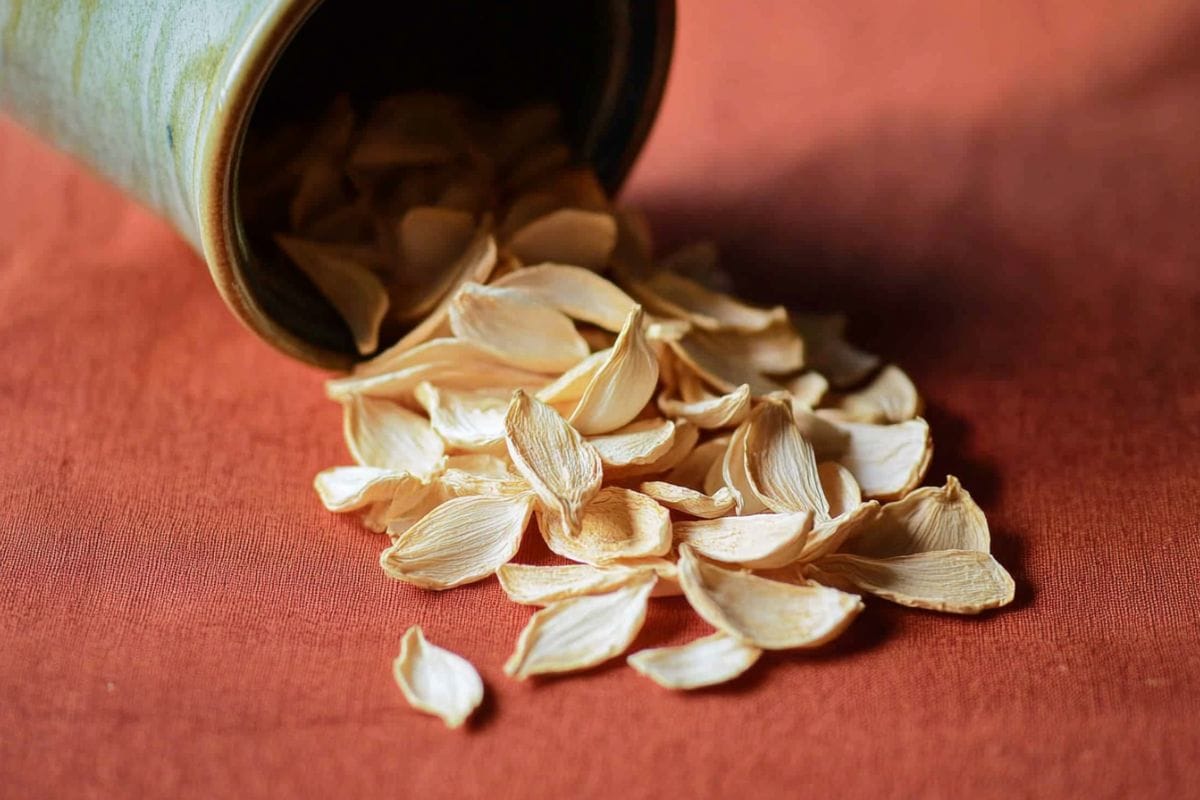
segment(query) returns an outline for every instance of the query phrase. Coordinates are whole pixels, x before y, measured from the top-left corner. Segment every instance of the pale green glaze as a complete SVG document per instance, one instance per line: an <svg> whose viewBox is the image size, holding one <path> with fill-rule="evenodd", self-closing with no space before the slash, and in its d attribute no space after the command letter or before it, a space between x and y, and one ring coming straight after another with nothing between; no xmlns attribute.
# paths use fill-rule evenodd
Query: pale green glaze
<svg viewBox="0 0 1200 800"><path fill-rule="evenodd" d="M0 0L0 110L86 163L168 219L204 255L220 291L238 316L259 333L291 354L315 361L334 362L265 317L240 279L231 197L234 161L250 107L280 48L318 0Z"/></svg>

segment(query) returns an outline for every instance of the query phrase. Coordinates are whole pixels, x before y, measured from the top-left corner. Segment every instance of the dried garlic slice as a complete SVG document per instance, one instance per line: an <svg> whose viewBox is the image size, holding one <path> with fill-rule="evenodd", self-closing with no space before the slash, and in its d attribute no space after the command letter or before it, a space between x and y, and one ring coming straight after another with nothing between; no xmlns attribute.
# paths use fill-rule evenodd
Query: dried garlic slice
<svg viewBox="0 0 1200 800"><path fill-rule="evenodd" d="M730 436L720 436L698 445L665 476L664 480L672 484L699 491L703 491L708 494L713 494L720 486L714 486L711 493L706 486L706 478L715 465L721 464L730 439Z"/></svg>
<svg viewBox="0 0 1200 800"><path fill-rule="evenodd" d="M748 384L753 396L763 396L782 389L780 385L766 377L759 371L750 366L740 355L733 353L719 341L698 331L692 331L677 339L667 339L666 343L678 360L691 369L707 383L726 393L733 392L742 384Z"/></svg>
<svg viewBox="0 0 1200 800"><path fill-rule="evenodd" d="M578 532L582 523L583 509L599 491L603 476L602 462L597 451L552 408L519 390L514 395L505 419L505 432L508 452L516 469L530 484L543 506L561 519L571 533Z"/></svg>
<svg viewBox="0 0 1200 800"><path fill-rule="evenodd" d="M560 566L537 566L508 563L498 569L496 574L501 586L511 601L525 605L543 606L573 597L605 593L627 585L638 577L640 570L624 567L597 567L586 564L575 564Z"/></svg>
<svg viewBox="0 0 1200 800"><path fill-rule="evenodd" d="M628 648L642 628L646 616L648 599L657 579L653 572L643 572L625 585L608 593L577 597L555 602L534 614L521 634L515 651L503 667L507 675L523 680L531 675L573 671L587 668L613 658Z"/></svg>
<svg viewBox="0 0 1200 800"><path fill-rule="evenodd" d="M380 564L389 577L430 589L446 589L488 577L516 554L533 508L533 495L524 493L510 496L475 495L453 498L439 505L404 532L396 531L395 543L381 553Z"/></svg>
<svg viewBox="0 0 1200 800"><path fill-rule="evenodd" d="M663 481L652 481L640 484L639 490L669 509L704 519L713 519L726 516L734 511L736 503L731 491L726 487L722 487L713 494L709 495L695 489Z"/></svg>
<svg viewBox="0 0 1200 800"><path fill-rule="evenodd" d="M525 264L539 264L549 262L573 265L598 271L606 266L615 246L617 234L616 222L610 214L569 208L563 208L545 215L527 224L515 232L507 243L508 249Z"/></svg>
<svg viewBox="0 0 1200 800"><path fill-rule="evenodd" d="M952 613L974 614L1010 603L1014 599L1015 583L1005 569L990 554L968 550L940 550L923 552L891 558L877 559L848 554L836 554L825 557L810 568L818 580L843 581L883 598L902 605Z"/></svg>
<svg viewBox="0 0 1200 800"><path fill-rule="evenodd" d="M858 507L862 502L861 490L852 473L836 462L821 462L817 469L821 490L829 505L828 517L836 518Z"/></svg>
<svg viewBox="0 0 1200 800"><path fill-rule="evenodd" d="M775 399L767 399L748 420L743 444L747 482L752 492L765 507L777 512L812 511L819 522L830 518L829 504L822 489L813 447L800 434L789 405Z"/></svg>
<svg viewBox="0 0 1200 800"><path fill-rule="evenodd" d="M621 467L655 462L671 449L675 440L675 424L669 420L652 418L633 422L610 433L587 437L587 441L596 449L606 470L611 467Z"/></svg>
<svg viewBox="0 0 1200 800"><path fill-rule="evenodd" d="M351 454L360 465L406 471L422 478L429 478L443 467L444 444L426 419L391 401L363 396L354 396L344 403L344 437Z"/></svg>
<svg viewBox="0 0 1200 800"><path fill-rule="evenodd" d="M582 434L593 435L611 432L634 420L653 396L659 374L657 358L645 336L643 328L644 315L640 306L635 306L626 319L618 338L608 358L592 377L568 421Z"/></svg>
<svg viewBox="0 0 1200 800"><path fill-rule="evenodd" d="M613 568L627 568L637 570L652 570L657 576L658 580L651 593L651 598L682 596L682 591L678 582L678 569L674 561L666 557L647 557L643 558L625 559L614 562L609 566Z"/></svg>
<svg viewBox="0 0 1200 800"><path fill-rule="evenodd" d="M610 481L627 481L645 476L658 475L673 469L690 454L698 441L699 431L697 427L685 421L674 423L674 440L670 449L656 460L643 464L634 464L608 467L605 471L605 478Z"/></svg>
<svg viewBox="0 0 1200 800"><path fill-rule="evenodd" d="M807 409L812 409L820 403L829 389L829 384L825 377L819 373L810 371L783 381L784 388L792 400L794 408L797 404Z"/></svg>
<svg viewBox="0 0 1200 800"><path fill-rule="evenodd" d="M883 424L903 422L917 417L923 409L923 402L910 378L899 367L888 365L865 387L842 397L836 406L848 421Z"/></svg>
<svg viewBox="0 0 1200 800"><path fill-rule="evenodd" d="M278 234L276 240L280 247L326 298L346 323L353 335L358 352L365 355L374 351L378 346L380 327L389 307L388 290L368 267L348 256L339 246L321 244Z"/></svg>
<svg viewBox="0 0 1200 800"><path fill-rule="evenodd" d="M548 263L532 266L509 274L491 284L497 287L520 289L535 296L573 319L592 324L612 333L620 332L628 315L636 304L634 300L614 283L588 269L561 264Z"/></svg>
<svg viewBox="0 0 1200 800"><path fill-rule="evenodd" d="M657 406L664 415L673 419L685 419L695 424L702 429L716 429L738 425L744 420L750 410L751 391L749 384L743 384L729 393L689 402L672 397L663 391L658 395Z"/></svg>
<svg viewBox="0 0 1200 800"><path fill-rule="evenodd" d="M403 267L398 276L398 287L403 287L403 297L409 301L401 308L398 303L398 292L392 292L394 315L403 320L419 320L431 312L456 284L456 277L452 267L469 247L476 229L475 216L468 212L438 207L419 206L408 210L398 223L396 237Z"/></svg>
<svg viewBox="0 0 1200 800"><path fill-rule="evenodd" d="M662 315L686 320L698 328L711 331L756 332L787 321L787 312L783 307L761 308L743 303L727 294L713 291L683 276L664 270L660 270L642 279L629 281L630 292L651 311Z"/></svg>
<svg viewBox="0 0 1200 800"><path fill-rule="evenodd" d="M877 558L884 558L940 550L972 550L986 553L990 551L990 534L985 514L954 476L948 476L943 488L925 487L912 492L901 500L884 505L880 514L846 543L843 552Z"/></svg>
<svg viewBox="0 0 1200 800"><path fill-rule="evenodd" d="M457 337L470 341L491 352L507 364L530 370L555 373L569 369L590 354L586 341L579 335L568 317L534 296L518 289L499 288L467 282L459 288L449 306L449 324Z"/></svg>
<svg viewBox="0 0 1200 800"><path fill-rule="evenodd" d="M515 477L510 468L511 464L506 453L504 458L491 453L463 453L447 456L446 470L443 474L442 478L452 471L461 471L480 478L500 480L511 480Z"/></svg>
<svg viewBox="0 0 1200 800"><path fill-rule="evenodd" d="M878 515L881 507L878 501L871 500L844 512L838 516L815 525L797 561L806 563L817 560L838 550L844 543L852 538Z"/></svg>
<svg viewBox="0 0 1200 800"><path fill-rule="evenodd" d="M460 391L438 388L424 381L415 388L414 396L429 416L432 429L451 447L467 450L476 450L493 446L501 442L504 437L504 421L511 398L511 393L504 391Z"/></svg>
<svg viewBox="0 0 1200 800"><path fill-rule="evenodd" d="M887 500L903 497L918 485L923 478L932 456L932 441L928 424L921 418L891 425L876 425L861 423L846 423L836 426L849 435L848 446L835 460L850 470L859 484L864 497Z"/></svg>
<svg viewBox="0 0 1200 800"><path fill-rule="evenodd" d="M414 709L440 717L450 729L459 728L483 700L484 688L481 678L470 662L455 653L430 643L426 640L420 627L413 625L402 638L400 652L393 665L394 677L406 699Z"/></svg>
<svg viewBox="0 0 1200 800"><path fill-rule="evenodd" d="M741 675L755 663L763 651L721 631L681 646L646 649L630 655L626 662L638 672L667 689L685 690L711 686L729 681Z"/></svg>
<svg viewBox="0 0 1200 800"><path fill-rule="evenodd" d="M679 546L679 581L694 610L714 627L744 642L763 649L784 649L819 646L837 637L863 609L859 596L827 587L799 586L772 581L743 572L722 568L699 559L688 544Z"/></svg>
<svg viewBox="0 0 1200 800"><path fill-rule="evenodd" d="M650 497L632 490L611 486L600 490L584 510L580 529L577 534L565 529L554 513L539 515L539 524L544 538L551 551L575 561L590 564L603 564L622 559L662 556L671 551L672 529L669 512Z"/></svg>
<svg viewBox="0 0 1200 800"><path fill-rule="evenodd" d="M577 403L584 393L596 374L612 358L612 348L593 353L563 373L556 379L538 390L536 394L539 400L549 404Z"/></svg>
<svg viewBox="0 0 1200 800"><path fill-rule="evenodd" d="M802 551L813 524L813 513L809 510L799 512L758 514L747 516L726 517L717 519L676 522L672 528L676 543L686 543L697 553L712 560L759 569L780 567L795 561Z"/></svg>
<svg viewBox="0 0 1200 800"><path fill-rule="evenodd" d="M341 513L360 509L372 504L391 500L398 495L416 494L424 490L427 483L420 478L407 472L367 466L341 466L323 470L314 478L314 486L325 508L332 512Z"/></svg>
<svg viewBox="0 0 1200 800"><path fill-rule="evenodd" d="M749 427L753 419L753 415L743 423L733 433L723 456L720 474L722 481L734 497L736 514L743 515L760 513L768 509L752 486L748 477L745 442ZM712 480L706 479L706 492L713 493ZM710 473L710 477L715 476L715 468Z"/></svg>
<svg viewBox="0 0 1200 800"><path fill-rule="evenodd" d="M807 357L810 366L822 374L836 388L846 388L859 383L879 367L880 359L876 356L861 350L848 343L844 338L846 323L844 316L797 315L792 317L792 323L802 336L808 348Z"/></svg>

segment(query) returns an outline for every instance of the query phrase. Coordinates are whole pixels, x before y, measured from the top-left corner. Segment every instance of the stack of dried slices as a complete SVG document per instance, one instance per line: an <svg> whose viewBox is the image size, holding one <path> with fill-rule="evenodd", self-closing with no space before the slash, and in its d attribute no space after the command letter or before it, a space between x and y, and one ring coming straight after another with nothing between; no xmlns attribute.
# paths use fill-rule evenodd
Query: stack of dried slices
<svg viewBox="0 0 1200 800"><path fill-rule="evenodd" d="M339 100L262 191L286 194L289 230L277 243L341 314L366 360L326 387L344 409L344 435L355 465L334 467L316 476L315 488L329 511L360 513L364 525L390 539L379 560L387 576L434 591L495 577L511 601L536 607L504 669L513 678L584 669L623 654L639 634L652 599L681 595L716 632L681 646L642 650L627 656L630 666L666 688L687 689L731 680L753 665L763 649L815 648L840 635L862 609L861 592L911 606L968 615L1012 601L1014 581L992 557L986 517L953 476L941 488L920 488L933 448L920 397L905 372L845 342L842 320L749 305L721 291L730 285L710 244L697 244L658 260L642 218L614 208L590 170L573 164L553 108L535 107L504 115L485 115L455 97L409 94L379 103L358 126L348 102ZM410 703L459 726L482 699L483 685L469 662L426 641L416 625L404 636L395 676ZM512 564L531 523L558 563Z"/></svg>

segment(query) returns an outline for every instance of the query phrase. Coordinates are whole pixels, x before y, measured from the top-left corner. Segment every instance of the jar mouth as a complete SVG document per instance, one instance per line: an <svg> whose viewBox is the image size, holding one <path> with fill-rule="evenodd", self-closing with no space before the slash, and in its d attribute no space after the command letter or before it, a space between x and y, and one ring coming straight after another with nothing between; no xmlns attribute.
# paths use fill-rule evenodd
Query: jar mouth
<svg viewBox="0 0 1200 800"><path fill-rule="evenodd" d="M228 151L212 163L227 164L223 190L203 206L202 216L212 212L221 254L208 253L218 285L232 308L255 332L290 355L324 367L345 368L358 359L352 336L340 317L313 285L270 244L272 235L283 230L281 217L247 216L246 196L253 180L242 166L277 129L314 122L338 92L348 92L357 110L364 110L380 97L416 89L461 93L486 108L502 109L551 100L563 109L566 132L579 158L593 165L610 194L620 186L646 136L663 91L673 32L673 3L599 0L589 3L548 4L534 0L499 4L449 0L431 4L387 4L353 0L285 3L258 33L254 64L236 70L245 77L243 91L233 90L230 105L239 117L221 138ZM205 231L205 251L211 240Z"/></svg>

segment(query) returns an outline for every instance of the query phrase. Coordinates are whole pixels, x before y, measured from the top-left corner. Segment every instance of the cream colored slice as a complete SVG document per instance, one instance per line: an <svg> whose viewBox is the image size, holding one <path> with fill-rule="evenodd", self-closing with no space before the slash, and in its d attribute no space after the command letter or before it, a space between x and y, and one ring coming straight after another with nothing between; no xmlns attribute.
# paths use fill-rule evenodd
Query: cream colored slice
<svg viewBox="0 0 1200 800"><path fill-rule="evenodd" d="M554 602L580 596L605 593L619 588L639 579L639 570L625 567L597 567L586 564L574 564L562 566L536 566L508 563L496 571L502 589L513 602L525 605L544 606Z"/></svg>
<svg viewBox="0 0 1200 800"><path fill-rule="evenodd" d="M725 516L734 512L736 504L733 495L727 487L722 487L710 496L698 490L664 481L652 481L640 483L639 490L669 509L704 519L713 519Z"/></svg>
<svg viewBox="0 0 1200 800"><path fill-rule="evenodd" d="M566 208L551 212L525 225L515 232L507 244L508 249L525 264L555 263L572 265L598 271L606 266L616 243L617 229L615 219L608 213Z"/></svg>
<svg viewBox="0 0 1200 800"><path fill-rule="evenodd" d="M696 327L707 331L757 332L787 321L787 312L783 307L761 308L746 304L726 294L713 291L683 276L660 269L642 280L631 282L629 287L632 294L650 310L657 314L686 320Z"/></svg>
<svg viewBox="0 0 1200 800"><path fill-rule="evenodd" d="M500 474L468 470L448 465L457 458L451 457L447 459L448 467L434 479L446 498L481 495L498 496L509 496L530 492L532 487L522 478L507 472Z"/></svg>
<svg viewBox="0 0 1200 800"><path fill-rule="evenodd" d="M611 568L627 568L637 570L652 570L657 576L658 580L651 593L651 598L682 596L682 591L678 582L678 569L674 561L669 557L651 557L628 559L612 562Z"/></svg>
<svg viewBox="0 0 1200 800"><path fill-rule="evenodd" d="M716 685L735 679L751 667L760 657L762 650L724 633L718 632L681 646L646 649L630 655L626 662L638 672L667 689L686 690Z"/></svg>
<svg viewBox="0 0 1200 800"><path fill-rule="evenodd" d="M393 665L394 677L406 699L414 709L440 717L450 729L459 728L483 700L484 687L478 672L467 660L450 651L432 644L426 640L420 627L413 625L402 638L400 652Z"/></svg>
<svg viewBox="0 0 1200 800"><path fill-rule="evenodd" d="M281 235L275 238L281 248L326 298L346 323L354 338L359 354L371 353L378 347L380 327L388 309L389 302L387 289L369 267L350 258L335 245L326 245Z"/></svg>
<svg viewBox="0 0 1200 800"><path fill-rule="evenodd" d="M885 500L896 499L904 496L921 483L931 458L933 445L928 424L924 419L917 419L892 425L875 425L859 423L847 423L837 426L849 435L848 447L836 460L852 473L860 486L864 497Z"/></svg>
<svg viewBox="0 0 1200 800"><path fill-rule="evenodd" d="M656 460L643 464L632 464L624 466L613 466L605 469L605 479L609 481L628 481L645 476L660 475L673 469L690 454L698 441L699 431L697 427L685 421L675 423L674 440L670 449Z"/></svg>
<svg viewBox="0 0 1200 800"><path fill-rule="evenodd" d="M679 578L683 590L694 610L712 626L745 643L764 649L787 649L819 646L839 636L863 608L862 600L856 595L825 587L799 586L767 580L748 573L727 569L702 561L686 543L679 546Z"/></svg>
<svg viewBox="0 0 1200 800"><path fill-rule="evenodd" d="M480 478L500 480L509 480L515 477L511 469L511 462L508 458L506 449L502 457L492 453L464 453L447 456L446 471L458 470Z"/></svg>
<svg viewBox="0 0 1200 800"><path fill-rule="evenodd" d="M792 317L792 322L802 335L807 346L807 358L809 365L826 377L831 385L840 389L855 385L866 379L881 364L878 356L862 351L844 340L845 320L841 315L828 316L808 316L800 315Z"/></svg>
<svg viewBox="0 0 1200 800"><path fill-rule="evenodd" d="M745 364L749 368L767 375L778 375L792 373L804 367L805 360L803 339L788 322L774 324L764 330L747 333L727 332L715 333L697 330L696 335L699 339L707 341L710 349L722 353L724 358Z"/></svg>
<svg viewBox="0 0 1200 800"><path fill-rule="evenodd" d="M444 444L426 419L391 401L356 395L344 403L343 427L344 437L351 454L360 465L406 471L421 478L428 478L443 467Z"/></svg>
<svg viewBox="0 0 1200 800"><path fill-rule="evenodd" d="M563 373L556 379L537 391L536 395L538 399L549 404L577 403L589 386L596 374L613 357L611 348L593 353Z"/></svg>
<svg viewBox="0 0 1200 800"><path fill-rule="evenodd" d="M618 487L607 487L600 490L584 510L580 529L576 534L564 527L555 514L539 514L539 526L548 547L557 554L578 562L596 565L623 559L663 556L670 551L672 536L669 512L651 498L638 492Z"/></svg>
<svg viewBox="0 0 1200 800"><path fill-rule="evenodd" d="M608 358L593 375L568 421L584 435L604 434L615 430L633 421L652 398L659 376L658 361L643 332L643 311L636 305L628 316Z"/></svg>
<svg viewBox="0 0 1200 800"><path fill-rule="evenodd" d="M436 507L414 525L396 536L393 545L381 553L380 564L389 577L430 589L446 589L487 578L516 554L533 508L533 496L527 493L510 496L469 496L453 498Z"/></svg>
<svg viewBox="0 0 1200 800"><path fill-rule="evenodd" d="M825 577L847 581L863 590L902 605L952 613L972 614L1009 604L1013 599L1016 586L1007 571L989 554L970 550L938 550L882 559L846 554L829 555L814 565L814 576L819 580Z"/></svg>
<svg viewBox="0 0 1200 800"><path fill-rule="evenodd" d="M943 488L925 487L912 492L901 500L885 505L876 519L862 529L843 548L844 552L877 558L884 558L938 550L972 550L986 553L990 551L990 534L985 514L954 476L948 476Z"/></svg>
<svg viewBox="0 0 1200 800"><path fill-rule="evenodd" d="M733 392L743 384L748 384L753 396L762 396L781 389L780 385L763 375L718 340L699 331L693 331L676 340L667 340L667 345L679 361L697 373L703 380L725 393Z"/></svg>
<svg viewBox="0 0 1200 800"><path fill-rule="evenodd" d="M850 447L850 433L824 418L815 414L812 410L800 404L793 402L792 407L794 419L803 436L813 447L816 458L820 461L835 460L841 457Z"/></svg>
<svg viewBox="0 0 1200 800"><path fill-rule="evenodd" d="M815 524L803 550L797 560L806 563L814 561L838 550L847 541L852 538L878 515L881 507L878 501L872 500L861 504L831 519Z"/></svg>
<svg viewBox="0 0 1200 800"><path fill-rule="evenodd" d="M602 663L623 653L634 640L644 624L649 596L657 579L653 573L643 573L629 583L608 593L570 598L553 603L534 614L521 634L515 651L506 663L504 669L509 676L521 679L537 674L556 673L580 670Z"/></svg>
<svg viewBox="0 0 1200 800"><path fill-rule="evenodd" d="M795 423L790 405L770 398L757 409L747 423L744 445L746 479L751 491L765 507L777 512L812 511L819 522L830 518L829 504L823 491L813 448L803 437Z"/></svg>
<svg viewBox="0 0 1200 800"><path fill-rule="evenodd" d="M658 394L657 405L661 412L666 416L673 419L685 419L695 424L702 429L717 429L735 426L741 423L749 413L751 405L751 393L749 384L743 384L730 393L689 402L670 396L664 392Z"/></svg>
<svg viewBox="0 0 1200 800"><path fill-rule="evenodd" d="M781 567L796 560L802 551L813 524L813 512L807 510L799 512L758 514L747 516L726 517L717 519L676 522L673 527L674 540L678 543L688 545L700 555L716 561L763 569Z"/></svg>
<svg viewBox="0 0 1200 800"><path fill-rule="evenodd" d="M580 531L584 508L599 491L603 475L600 454L552 408L518 390L514 395L505 419L506 442L509 454L516 469L529 483L537 495L543 507L560 517L570 533Z"/></svg>
<svg viewBox="0 0 1200 800"><path fill-rule="evenodd" d="M917 417L923 409L923 402L910 378L899 367L888 365L865 387L842 397L836 406L849 421L883 424L903 422Z"/></svg>
<svg viewBox="0 0 1200 800"><path fill-rule="evenodd" d="M504 438L504 421L511 398L511 393L502 391L458 391L450 389L441 389L426 382L418 385L414 393L415 398L428 414L433 430L451 447L467 450L475 450L488 447L501 443Z"/></svg>
<svg viewBox="0 0 1200 800"><path fill-rule="evenodd" d="M605 469L652 463L663 457L673 446L675 439L675 424L667 419L651 418L633 422L610 433L587 437L587 441L598 451Z"/></svg>
<svg viewBox="0 0 1200 800"><path fill-rule="evenodd" d="M698 445L665 476L664 480L668 483L709 494L705 485L705 479L714 464L721 464L730 436L720 436Z"/></svg>
<svg viewBox="0 0 1200 800"><path fill-rule="evenodd" d="M488 358L455 360L450 358L440 358L378 375L354 376L331 380L326 383L326 395L335 401L344 401L356 396L386 398L415 405L414 392L421 383L428 382L447 390L473 391L501 389L507 391L518 389L534 392L547 385L548 379L544 374L498 364L489 356Z"/></svg>
<svg viewBox="0 0 1200 800"><path fill-rule="evenodd" d="M498 288L467 282L459 287L449 307L450 326L456 336L472 342L494 354L506 364L529 370L556 373L569 369L590 354L589 348L568 317L532 295L517 289Z"/></svg>
<svg viewBox="0 0 1200 800"><path fill-rule="evenodd" d="M493 286L518 289L530 293L573 319L592 324L611 332L620 332L628 315L636 304L632 298L612 282L590 270L570 265L548 263L532 266L512 273L493 282Z"/></svg>
<svg viewBox="0 0 1200 800"><path fill-rule="evenodd" d="M747 470L746 438L756 410L753 414L734 431L723 456L720 475L723 483L730 491L735 501L735 510L738 515L746 515L760 513L766 511L767 507L751 485ZM706 479L706 491L713 493L709 488L712 482Z"/></svg>
<svg viewBox="0 0 1200 800"><path fill-rule="evenodd" d="M821 490L828 503L829 509L828 514L829 518L835 518L858 507L862 502L861 490L851 471L835 462L821 462L817 469Z"/></svg>
<svg viewBox="0 0 1200 800"><path fill-rule="evenodd" d="M822 401L829 389L828 380L818 372L810 371L788 379L782 384L791 397L794 404L799 404L808 409L814 408Z"/></svg>
<svg viewBox="0 0 1200 800"><path fill-rule="evenodd" d="M340 513L362 509L370 504L392 500L396 496L403 494L414 494L423 491L426 483L421 478L404 471L365 466L341 466L323 470L314 478L314 486L325 508L331 512Z"/></svg>

